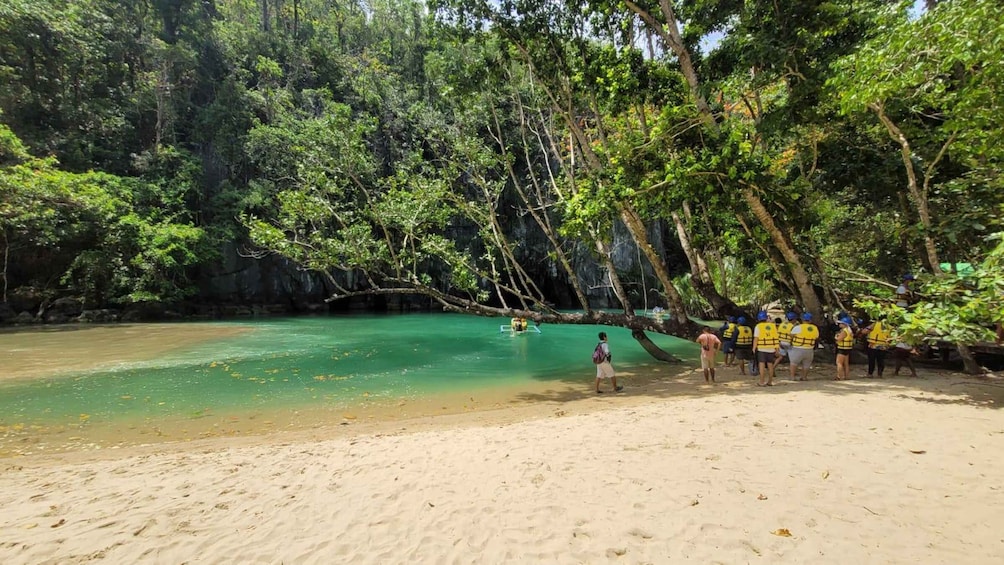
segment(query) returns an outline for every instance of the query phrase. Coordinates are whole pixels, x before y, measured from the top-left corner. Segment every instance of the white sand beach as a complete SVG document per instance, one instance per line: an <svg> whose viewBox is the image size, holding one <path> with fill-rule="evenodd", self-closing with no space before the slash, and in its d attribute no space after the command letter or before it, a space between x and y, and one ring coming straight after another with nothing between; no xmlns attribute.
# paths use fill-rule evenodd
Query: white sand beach
<svg viewBox="0 0 1004 565"><path fill-rule="evenodd" d="M725 384L707 387L693 370L681 375L624 375L625 394L591 395L591 377L585 374L581 388L541 392L512 407L432 418L323 428L306 434L210 440L81 454L69 453L0 459L0 564L144 563L730 563L1004 563L1004 385L924 369L920 379L830 381L827 366L808 383L781 381L774 388L759 388L723 369Z"/></svg>

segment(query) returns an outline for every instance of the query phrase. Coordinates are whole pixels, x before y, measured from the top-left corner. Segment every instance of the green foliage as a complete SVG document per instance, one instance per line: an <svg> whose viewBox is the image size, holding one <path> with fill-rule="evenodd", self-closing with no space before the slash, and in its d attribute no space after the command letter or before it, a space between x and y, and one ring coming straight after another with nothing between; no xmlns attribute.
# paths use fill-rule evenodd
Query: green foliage
<svg viewBox="0 0 1004 565"><path fill-rule="evenodd" d="M0 228L4 235L5 250L14 261L32 262L40 259L46 263L36 268L34 281L42 288L47 284L46 277L57 277L73 293L84 296L89 305L138 300L171 300L183 297L194 289L186 271L204 258L205 234L192 224L172 221L170 203L164 201L136 203L137 198L160 192L139 179L119 177L99 172L73 173L60 170L55 159L37 159L19 150L18 140L6 126L0 125L0 139L4 139L3 155L17 155L22 162L0 167ZM184 206L176 203L175 210L184 210Z"/></svg>
<svg viewBox="0 0 1004 565"><path fill-rule="evenodd" d="M874 317L886 319L900 340L912 345L942 340L965 345L972 345L982 341L994 341L993 324L1004 323L1004 233L997 233L989 239L997 244L972 272L962 275L947 273L937 277L921 277L918 294L922 299L909 309L899 307L893 304L870 300L860 301L856 304Z"/></svg>

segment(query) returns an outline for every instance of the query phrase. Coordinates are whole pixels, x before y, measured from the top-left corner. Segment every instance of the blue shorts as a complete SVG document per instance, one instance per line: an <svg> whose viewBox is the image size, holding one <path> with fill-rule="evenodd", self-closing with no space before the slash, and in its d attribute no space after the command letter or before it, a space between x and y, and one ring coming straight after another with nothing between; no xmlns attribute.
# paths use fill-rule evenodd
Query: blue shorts
<svg viewBox="0 0 1004 565"><path fill-rule="evenodd" d="M722 352L725 353L731 353L735 350L735 346L733 342L731 341L723 341L722 348Z"/></svg>

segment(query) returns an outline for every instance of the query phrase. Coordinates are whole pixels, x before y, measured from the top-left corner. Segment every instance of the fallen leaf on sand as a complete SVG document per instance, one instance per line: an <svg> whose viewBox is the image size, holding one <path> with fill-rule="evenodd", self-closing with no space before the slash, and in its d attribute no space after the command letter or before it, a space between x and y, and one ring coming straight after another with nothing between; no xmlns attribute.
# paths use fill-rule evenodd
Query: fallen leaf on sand
<svg viewBox="0 0 1004 565"><path fill-rule="evenodd" d="M51 528L55 528L65 524L66 520L64 519L60 519L58 522L50 526Z"/></svg>
<svg viewBox="0 0 1004 565"><path fill-rule="evenodd" d="M926 452L926 450L910 450L911 453L916 454L925 454Z"/></svg>
<svg viewBox="0 0 1004 565"><path fill-rule="evenodd" d="M788 529L784 528L780 528L770 533L778 536L785 537L792 537L792 535Z"/></svg>
<svg viewBox="0 0 1004 565"><path fill-rule="evenodd" d="M759 500L768 500L766 499L769 498L762 494L759 494L757 498Z"/></svg>
<svg viewBox="0 0 1004 565"><path fill-rule="evenodd" d="M692 501L690 505L693 506L695 506L699 504L699 501L695 499L695 500Z"/></svg>
<svg viewBox="0 0 1004 565"><path fill-rule="evenodd" d="M822 477L823 479L827 479L829 476L829 471L827 470L822 473Z"/></svg>

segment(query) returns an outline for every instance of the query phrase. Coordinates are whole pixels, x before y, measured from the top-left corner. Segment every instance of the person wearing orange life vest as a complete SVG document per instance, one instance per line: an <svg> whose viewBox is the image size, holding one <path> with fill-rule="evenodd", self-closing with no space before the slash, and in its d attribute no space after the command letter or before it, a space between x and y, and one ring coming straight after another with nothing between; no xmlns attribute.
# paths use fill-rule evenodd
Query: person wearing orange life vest
<svg viewBox="0 0 1004 565"><path fill-rule="evenodd" d="M882 320L873 320L870 324L860 329L858 334L865 336L867 341L868 373L868 378L872 378L877 370L877 376L882 379L885 367L885 360L888 350L891 345L891 335L889 329Z"/></svg>
<svg viewBox="0 0 1004 565"><path fill-rule="evenodd" d="M739 368L742 375L746 375L746 363L753 361L753 331L747 324L746 318L741 316L737 320L736 333L734 337L735 345L735 352L734 359L738 361Z"/></svg>
<svg viewBox="0 0 1004 565"><path fill-rule="evenodd" d="M779 339L777 327L769 318L765 311L760 311L757 316L758 322L753 331L753 348L757 363L760 368L760 373L757 386L773 386L775 359L777 350L779 346ZM766 377L767 383L763 382Z"/></svg>
<svg viewBox="0 0 1004 565"><path fill-rule="evenodd" d="M805 312L802 316L802 322L794 327L791 332L791 348L789 352L791 378L795 380L797 368L801 368L801 375L797 380L808 381L808 372L814 357L814 352L819 336L818 327L813 324L811 313Z"/></svg>
<svg viewBox="0 0 1004 565"><path fill-rule="evenodd" d="M837 319L839 328L835 335L836 347L836 364L837 374L834 380L846 380L849 376L849 372L850 356L853 349L855 337L850 317L845 315Z"/></svg>

